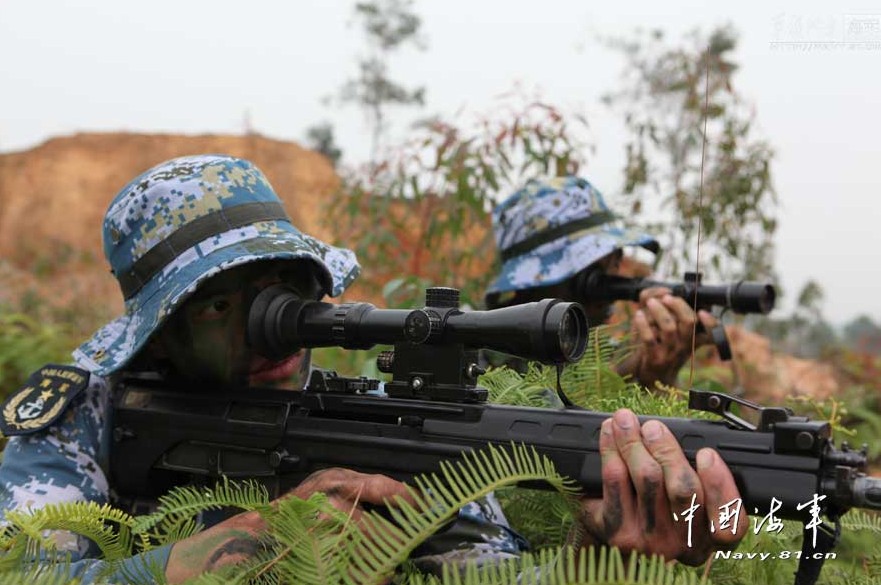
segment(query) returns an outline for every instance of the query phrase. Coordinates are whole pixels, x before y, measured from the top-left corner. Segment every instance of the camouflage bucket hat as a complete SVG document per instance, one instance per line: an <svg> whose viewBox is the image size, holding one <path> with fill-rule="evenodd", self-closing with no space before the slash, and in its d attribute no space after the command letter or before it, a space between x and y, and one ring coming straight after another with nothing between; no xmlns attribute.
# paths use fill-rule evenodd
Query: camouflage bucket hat
<svg viewBox="0 0 881 585"><path fill-rule="evenodd" d="M104 218L103 231L104 251L125 298L125 314L104 326L73 353L76 363L100 375L107 375L125 366L160 326L202 282L224 270L249 262L278 259L308 259L314 261L325 292L333 297L339 294L358 276L360 269L353 251L334 247L302 233L292 225L279 199L261 171L248 161L221 155L199 155L173 159L150 169L133 180L114 198Z"/></svg>
<svg viewBox="0 0 881 585"><path fill-rule="evenodd" d="M660 244L651 236L626 229L607 206L601 194L587 180L571 176L541 180L533 179L494 209L492 219L495 240L502 264L501 272L486 292L487 296L506 292L556 284L569 278L618 248L638 245L657 253Z"/></svg>

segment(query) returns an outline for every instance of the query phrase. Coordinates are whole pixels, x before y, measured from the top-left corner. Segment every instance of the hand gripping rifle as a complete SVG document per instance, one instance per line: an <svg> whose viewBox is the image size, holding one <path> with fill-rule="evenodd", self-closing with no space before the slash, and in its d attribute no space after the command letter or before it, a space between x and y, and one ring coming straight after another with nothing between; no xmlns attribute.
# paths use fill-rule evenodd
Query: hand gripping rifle
<svg viewBox="0 0 881 585"><path fill-rule="evenodd" d="M714 285L702 283L702 273L686 272L683 282L664 282L641 278L631 278L605 274L600 270L588 270L580 275L576 283L579 298L589 301L605 301L626 300L638 302L642 291L652 287L664 287L669 289L672 295L684 299L692 308L709 310L715 307L741 314L751 313L768 314L774 307L777 292L772 284L752 281L742 281ZM722 360L731 360L731 349L724 327L720 324L709 332ZM698 330L703 331L702 323L698 323Z"/></svg>
<svg viewBox="0 0 881 585"><path fill-rule="evenodd" d="M525 442L552 460L558 472L579 482L586 496L602 495L601 463L598 442L601 423L611 415L577 408L545 409L486 404L487 391L478 385L477 348L484 347L554 364L575 361L585 352L588 325L581 305L551 299L489 311L461 312L456 289L430 288L423 310L384 310L365 303L335 305L302 299L282 284L264 289L253 302L249 318L249 340L262 355L275 358L303 347L338 346L363 349L377 343L394 344L394 351L379 354L378 367L393 376L380 394L379 380L343 377L316 369L303 392L257 388L220 394L209 388L172 389L157 381L124 380L114 398L115 405L111 473L118 492L128 496L153 496L194 477L210 481L222 477L259 479L279 494L318 469L337 466L409 480L415 475L436 471L443 460L454 459L467 450ZM690 407L719 414L721 421L659 418L674 434L693 466L699 448L714 447L730 467L740 492L745 511L767 510L773 499L781 501L776 517L804 520L808 537L808 508L799 505L819 497L821 512L837 525L834 535L823 529L813 550L806 539L801 564L816 551L828 552L838 535L838 518L851 507L881 509L881 479L865 475L866 453L832 445L829 423L795 416L785 408L766 408L719 393L691 391ZM822 562L799 567L800 583L813 583ZM752 412L752 423L732 412L734 404Z"/></svg>

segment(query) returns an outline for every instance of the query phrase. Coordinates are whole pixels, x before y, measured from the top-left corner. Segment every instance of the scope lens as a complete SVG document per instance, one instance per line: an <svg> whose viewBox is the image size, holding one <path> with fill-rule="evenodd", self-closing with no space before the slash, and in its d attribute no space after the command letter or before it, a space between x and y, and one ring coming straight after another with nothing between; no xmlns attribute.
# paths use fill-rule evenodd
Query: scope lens
<svg viewBox="0 0 881 585"><path fill-rule="evenodd" d="M559 329L560 347L562 353L568 360L577 359L579 352L583 351L582 347L584 343L584 333L577 315L571 308L566 310L561 320Z"/></svg>

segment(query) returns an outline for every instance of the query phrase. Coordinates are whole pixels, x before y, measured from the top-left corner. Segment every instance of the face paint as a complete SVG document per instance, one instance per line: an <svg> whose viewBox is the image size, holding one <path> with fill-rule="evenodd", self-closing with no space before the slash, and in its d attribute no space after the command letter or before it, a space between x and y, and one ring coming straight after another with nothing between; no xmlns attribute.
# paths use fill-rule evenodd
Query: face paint
<svg viewBox="0 0 881 585"><path fill-rule="evenodd" d="M304 350L275 363L253 353L246 340L247 313L253 292L274 283L286 282L305 292L304 298L320 297L320 287L313 277L306 279L303 270L290 271L291 263L264 263L259 265L247 265L229 270L211 279L192 297L185 302L160 334L166 355L177 375L188 380L212 384L222 387L239 387L249 385L267 385L281 383L296 388L303 388L310 368L310 353Z"/></svg>
<svg viewBox="0 0 881 585"><path fill-rule="evenodd" d="M236 286L229 287L227 292L222 292L218 285L216 294L203 293L188 300L174 317L175 323L164 329L162 338L169 358L177 373L190 380L197 380L226 387L245 385L252 353L245 342L245 318L242 291ZM235 284L232 274L221 274L211 285Z"/></svg>

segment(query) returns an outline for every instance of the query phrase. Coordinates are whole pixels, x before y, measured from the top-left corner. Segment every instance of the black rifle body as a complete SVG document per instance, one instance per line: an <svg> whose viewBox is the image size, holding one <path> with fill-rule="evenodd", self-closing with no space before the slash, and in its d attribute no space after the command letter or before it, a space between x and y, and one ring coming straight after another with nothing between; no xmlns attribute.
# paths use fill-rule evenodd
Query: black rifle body
<svg viewBox="0 0 881 585"><path fill-rule="evenodd" d="M318 469L339 466L370 473L381 473L405 481L421 473L437 472L440 461L458 458L464 450L524 443L550 458L560 473L578 482L587 496L602 495L601 464L598 444L600 425L610 414L577 409L544 409L476 403L443 402L314 389L314 383L304 392L262 389L224 395L175 391L150 382L128 381L116 395L112 471L116 488L125 495L156 496L186 478L200 477L212 481L221 477L262 479L274 491L281 493ZM747 513L766 513L773 497L784 502L777 515L782 518L805 518L809 508L795 509L818 494L828 496L821 504L826 513L839 514L853 505L881 508L881 488L874 485L855 496L853 487L860 461L866 462L857 452L838 451L830 444L828 423L799 420L778 422L770 432L740 429L728 422L673 418L641 417L659 419L673 432L692 465L699 448L714 447L732 470Z"/></svg>

